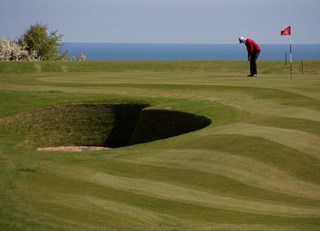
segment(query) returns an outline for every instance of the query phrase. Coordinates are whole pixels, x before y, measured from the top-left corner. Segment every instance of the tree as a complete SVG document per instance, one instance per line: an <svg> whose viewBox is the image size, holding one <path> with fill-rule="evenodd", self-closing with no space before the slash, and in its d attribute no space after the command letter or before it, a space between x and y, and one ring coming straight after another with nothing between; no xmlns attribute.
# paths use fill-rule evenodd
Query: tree
<svg viewBox="0 0 320 231"><path fill-rule="evenodd" d="M56 31L48 33L47 25L41 24L34 24L36 25L31 25L29 29L18 39L18 43L21 47L25 47L29 54L35 54L36 59L44 61L56 60L60 60L66 57L67 53L66 51L63 55L60 55L60 48L64 45L61 42L63 35L58 35Z"/></svg>
<svg viewBox="0 0 320 231"><path fill-rule="evenodd" d="M16 43L12 41L11 41L7 38L3 38L1 39L0 40L0 61L21 61L19 60L28 61L32 61L36 60L34 55L30 54L29 53L24 46L20 46Z"/></svg>

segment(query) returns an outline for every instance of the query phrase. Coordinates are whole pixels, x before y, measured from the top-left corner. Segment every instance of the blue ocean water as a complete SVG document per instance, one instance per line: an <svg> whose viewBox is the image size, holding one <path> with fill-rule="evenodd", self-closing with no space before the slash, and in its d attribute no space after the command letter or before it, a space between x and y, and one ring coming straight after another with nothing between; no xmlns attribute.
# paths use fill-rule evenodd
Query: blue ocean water
<svg viewBox="0 0 320 231"><path fill-rule="evenodd" d="M247 55L246 48L243 44L156 44L122 43L68 43L63 44L62 52L67 50L71 57L76 56L82 53L87 56L88 60L97 61L107 60L128 61L157 60L162 61L169 60L246 60ZM271 61L284 61L287 53L287 60L289 60L289 44L261 44L261 52L258 60ZM320 60L320 44L293 44L292 47L293 60Z"/></svg>

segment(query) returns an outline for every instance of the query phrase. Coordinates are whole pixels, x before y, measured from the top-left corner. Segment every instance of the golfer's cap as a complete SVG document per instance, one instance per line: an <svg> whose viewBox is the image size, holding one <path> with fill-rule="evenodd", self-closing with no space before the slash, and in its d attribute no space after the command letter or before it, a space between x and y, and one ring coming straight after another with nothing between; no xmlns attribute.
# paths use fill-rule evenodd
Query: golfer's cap
<svg viewBox="0 0 320 231"><path fill-rule="evenodd" d="M239 39L239 43L244 43L246 40L247 39L241 36Z"/></svg>

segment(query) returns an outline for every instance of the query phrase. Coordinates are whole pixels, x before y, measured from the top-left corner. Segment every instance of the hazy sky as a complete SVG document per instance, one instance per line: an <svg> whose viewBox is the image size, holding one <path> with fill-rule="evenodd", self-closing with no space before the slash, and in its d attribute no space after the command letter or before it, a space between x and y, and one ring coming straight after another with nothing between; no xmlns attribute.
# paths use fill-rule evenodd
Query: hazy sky
<svg viewBox="0 0 320 231"><path fill-rule="evenodd" d="M63 42L122 42L145 43L237 43L239 36L249 37L260 43L288 43L289 36L280 37L280 31L291 25L292 29L292 43L320 43L320 0L315 0L0 0L0 37L7 37L14 39L23 34L31 24L40 23L46 24L50 31L58 30L58 34L64 34Z"/></svg>

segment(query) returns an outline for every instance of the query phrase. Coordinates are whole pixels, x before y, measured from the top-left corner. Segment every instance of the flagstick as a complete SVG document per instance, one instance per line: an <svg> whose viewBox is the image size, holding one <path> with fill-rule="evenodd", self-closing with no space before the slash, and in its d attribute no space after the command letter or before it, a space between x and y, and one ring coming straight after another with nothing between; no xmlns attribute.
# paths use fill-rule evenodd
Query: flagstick
<svg viewBox="0 0 320 231"><path fill-rule="evenodd" d="M289 36L290 38L290 78L292 81L292 46L291 35Z"/></svg>

